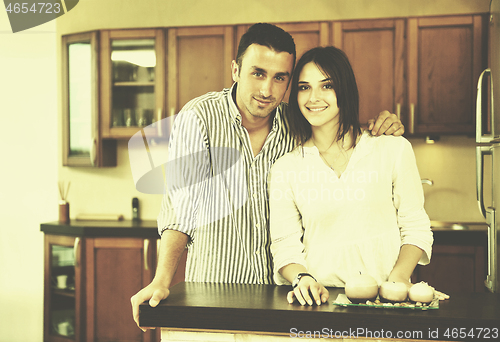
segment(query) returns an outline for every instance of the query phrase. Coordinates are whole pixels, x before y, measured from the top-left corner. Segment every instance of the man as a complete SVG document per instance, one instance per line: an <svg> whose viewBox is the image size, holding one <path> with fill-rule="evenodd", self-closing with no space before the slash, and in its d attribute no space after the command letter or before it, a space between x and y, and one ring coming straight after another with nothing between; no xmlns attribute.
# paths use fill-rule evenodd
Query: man
<svg viewBox="0 0 500 342"><path fill-rule="evenodd" d="M268 226L267 175L273 162L294 148L294 142L288 133L286 121L286 104L281 102L287 89L295 62L295 45L291 36L280 28L269 24L255 24L242 36L236 58L231 64L234 86L219 93L209 93L189 102L177 117L172 131L169 149L168 189L164 197L158 221L161 241L157 270L153 282L131 298L134 319L138 325L138 306L148 299L151 306L155 306L169 295L169 287L183 250L190 245L186 267L186 281L262 284L272 284L272 263L269 248L270 243ZM390 134L401 135L404 130L396 116L384 111L370 127L372 134Z"/></svg>

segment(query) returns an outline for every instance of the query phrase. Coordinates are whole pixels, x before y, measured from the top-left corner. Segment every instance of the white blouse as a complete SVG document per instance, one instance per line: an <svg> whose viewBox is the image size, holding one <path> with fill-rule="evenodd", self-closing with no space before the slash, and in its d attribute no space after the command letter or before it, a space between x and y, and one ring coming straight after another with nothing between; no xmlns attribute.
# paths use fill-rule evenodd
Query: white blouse
<svg viewBox="0 0 500 342"><path fill-rule="evenodd" d="M397 260L401 245L406 244L415 245L424 251L419 263L425 265L430 261L433 238L429 219L425 211L422 186L411 144L403 137L385 136L375 137L364 131L354 150L346 168L340 178L322 160L316 147L298 147L276 161L271 170L269 181L271 249L274 263L274 279L278 285L290 283L277 272L280 268L292 263L302 264L323 286L343 287L349 276L361 273L373 276L379 284L386 281Z"/></svg>

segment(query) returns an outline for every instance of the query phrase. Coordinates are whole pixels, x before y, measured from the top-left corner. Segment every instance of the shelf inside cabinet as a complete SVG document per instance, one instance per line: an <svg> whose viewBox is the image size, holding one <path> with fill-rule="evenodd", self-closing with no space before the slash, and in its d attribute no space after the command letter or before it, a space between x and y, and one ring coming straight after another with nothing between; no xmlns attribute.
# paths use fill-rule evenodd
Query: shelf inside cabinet
<svg viewBox="0 0 500 342"><path fill-rule="evenodd" d="M115 82L114 81L113 86L120 87L137 87L154 86L154 82L145 81L145 82L126 81L121 81L119 82Z"/></svg>

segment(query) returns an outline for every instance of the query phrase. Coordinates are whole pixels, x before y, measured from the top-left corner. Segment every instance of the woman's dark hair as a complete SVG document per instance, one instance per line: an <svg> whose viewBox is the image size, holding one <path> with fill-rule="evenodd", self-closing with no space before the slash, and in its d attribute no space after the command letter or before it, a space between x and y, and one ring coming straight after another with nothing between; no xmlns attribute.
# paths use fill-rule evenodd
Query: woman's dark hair
<svg viewBox="0 0 500 342"><path fill-rule="evenodd" d="M251 26L241 38L239 44L236 59L237 63L241 70L242 59L248 47L253 44L265 46L277 52L286 52L293 55L293 64L295 64L296 54L296 50L294 41L290 34L278 27L274 25L266 23L258 23Z"/></svg>
<svg viewBox="0 0 500 342"><path fill-rule="evenodd" d="M312 135L311 126L302 114L299 108L297 100L299 76L304 66L312 61L326 77L330 79L337 98L337 104L339 108L339 127L336 140L342 140L348 132L352 130L352 147L354 147L358 137L361 133L359 118L359 96L354 73L347 57L343 51L330 45L329 47L316 47L304 53L297 63L292 77L291 86L291 91L289 99L289 118L290 132L299 145L303 145Z"/></svg>

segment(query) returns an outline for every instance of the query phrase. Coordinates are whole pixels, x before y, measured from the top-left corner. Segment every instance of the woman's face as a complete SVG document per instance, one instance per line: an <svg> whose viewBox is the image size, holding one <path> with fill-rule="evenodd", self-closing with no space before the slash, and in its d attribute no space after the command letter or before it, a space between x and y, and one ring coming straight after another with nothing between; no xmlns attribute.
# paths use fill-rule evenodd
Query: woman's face
<svg viewBox="0 0 500 342"><path fill-rule="evenodd" d="M337 103L337 99L331 79L323 74L314 62L310 62L303 67L299 77L297 101L301 112L309 123L314 127L332 126L332 128L339 123L339 109Z"/></svg>

